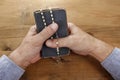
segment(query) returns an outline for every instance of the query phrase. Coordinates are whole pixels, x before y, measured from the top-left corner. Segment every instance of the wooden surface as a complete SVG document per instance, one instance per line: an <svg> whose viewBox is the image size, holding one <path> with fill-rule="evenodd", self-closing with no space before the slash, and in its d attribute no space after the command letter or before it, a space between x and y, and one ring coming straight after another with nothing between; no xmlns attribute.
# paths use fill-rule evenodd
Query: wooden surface
<svg viewBox="0 0 120 80"><path fill-rule="evenodd" d="M111 44L111 45L118 46L119 48L120 40L120 0L69 0L48 0L47 4L52 7L59 7L64 8L68 11L67 12L68 21L72 22L79 26L82 29L96 37L105 41ZM68 61L59 64L55 63L52 59L43 59L33 65L29 66L26 71L21 80L113 80L109 74L105 71L97 61L90 57L76 56L78 55L72 54L69 56L64 57L64 59ZM19 45L23 38L26 34L30 26L34 24L33 11L34 11L40 8L44 8L45 6L44 0L0 0L0 55L4 54L8 54L15 49Z"/></svg>

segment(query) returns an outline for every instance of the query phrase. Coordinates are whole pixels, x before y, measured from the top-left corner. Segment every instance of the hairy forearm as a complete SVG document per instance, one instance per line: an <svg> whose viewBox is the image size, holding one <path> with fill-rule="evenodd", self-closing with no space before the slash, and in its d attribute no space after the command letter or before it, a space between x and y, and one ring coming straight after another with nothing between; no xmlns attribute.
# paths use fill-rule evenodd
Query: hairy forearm
<svg viewBox="0 0 120 80"><path fill-rule="evenodd" d="M24 69L30 64L29 62L24 59L26 58L20 55L22 53L18 53L20 52L16 50L12 52L8 57L19 66Z"/></svg>
<svg viewBox="0 0 120 80"><path fill-rule="evenodd" d="M96 39L93 45L93 49L94 48L91 54L89 54L98 60L98 61L102 62L103 61L110 55L114 48L113 46L106 43L100 40Z"/></svg>

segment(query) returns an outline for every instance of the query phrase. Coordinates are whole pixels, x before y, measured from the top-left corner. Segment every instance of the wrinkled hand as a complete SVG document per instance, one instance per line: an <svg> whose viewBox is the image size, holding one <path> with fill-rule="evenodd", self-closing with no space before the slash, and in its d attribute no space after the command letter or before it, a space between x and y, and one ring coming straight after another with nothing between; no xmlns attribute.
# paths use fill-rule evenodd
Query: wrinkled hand
<svg viewBox="0 0 120 80"><path fill-rule="evenodd" d="M57 31L58 28L57 23L56 25L55 23L50 25L44 29L39 33L37 34L36 30L36 26L32 26L24 39L19 47L9 55L9 58L13 60L16 64L23 68L25 68L32 63L34 63L40 59L40 50L44 42Z"/></svg>
<svg viewBox="0 0 120 80"><path fill-rule="evenodd" d="M92 36L88 34L82 30L78 27L71 23L68 23L69 31L70 31L70 35L67 37L58 39L59 45L59 47L67 47L69 48L76 53L82 55L91 55L100 61L102 61L110 54L113 49L114 48L110 45L100 40L99 40ZM47 40L46 45L49 47L55 48L57 47L56 42L57 40L55 39L53 40Z"/></svg>
<svg viewBox="0 0 120 80"><path fill-rule="evenodd" d="M70 32L70 35L67 37L58 39L59 45L59 47L67 47L71 49L76 53L83 55L87 55L88 53L89 52L90 52L94 49L90 46L94 46L94 43L96 39L85 32L83 31L79 28L73 24L72 23L68 23L68 27ZM58 46L55 44L57 40L55 39L53 40L48 40L46 43L47 46L55 48Z"/></svg>

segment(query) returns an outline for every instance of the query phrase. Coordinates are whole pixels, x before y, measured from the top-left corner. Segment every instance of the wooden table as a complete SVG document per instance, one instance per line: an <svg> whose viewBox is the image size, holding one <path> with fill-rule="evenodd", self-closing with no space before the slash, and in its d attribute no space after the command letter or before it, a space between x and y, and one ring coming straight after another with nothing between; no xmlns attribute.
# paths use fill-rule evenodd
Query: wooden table
<svg viewBox="0 0 120 80"><path fill-rule="evenodd" d="M48 0L47 2L48 6L53 7L59 7L64 8L68 11L67 12L68 21L74 23L82 29L96 37L109 43L112 45L119 47L120 41L120 1L118 0L67 0ZM25 73L21 79L22 80L113 80L109 74L102 68L99 62L98 62L94 59L90 57L79 56L74 54L71 51L71 55L63 58L67 61L66 62L58 64L54 61L51 59L43 59L32 65L27 68ZM26 34L30 26L34 24L33 11L34 11L41 8L45 8L45 1L43 0L1 0L0 3L0 55L5 54L7 55L17 48L22 40Z"/></svg>

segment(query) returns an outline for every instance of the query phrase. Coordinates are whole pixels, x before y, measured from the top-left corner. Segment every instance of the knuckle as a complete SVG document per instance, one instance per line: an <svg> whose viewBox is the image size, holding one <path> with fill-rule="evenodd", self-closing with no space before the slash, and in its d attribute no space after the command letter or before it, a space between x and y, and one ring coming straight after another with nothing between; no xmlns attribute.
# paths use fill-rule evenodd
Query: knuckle
<svg viewBox="0 0 120 80"><path fill-rule="evenodd" d="M48 28L47 31L49 33L51 33L56 32L50 27L46 27Z"/></svg>
<svg viewBox="0 0 120 80"><path fill-rule="evenodd" d="M51 27L47 27L46 31L45 29L45 34L46 32L47 37L52 35L54 31Z"/></svg>
<svg viewBox="0 0 120 80"><path fill-rule="evenodd" d="M69 25L70 26L76 26L74 24L70 22Z"/></svg>
<svg viewBox="0 0 120 80"><path fill-rule="evenodd" d="M35 26L33 26L29 29L32 30L36 29L35 28Z"/></svg>

